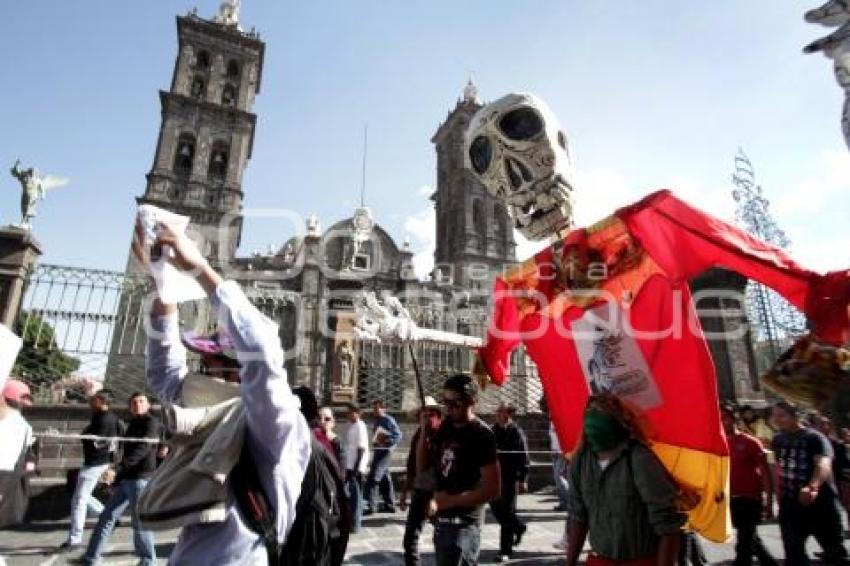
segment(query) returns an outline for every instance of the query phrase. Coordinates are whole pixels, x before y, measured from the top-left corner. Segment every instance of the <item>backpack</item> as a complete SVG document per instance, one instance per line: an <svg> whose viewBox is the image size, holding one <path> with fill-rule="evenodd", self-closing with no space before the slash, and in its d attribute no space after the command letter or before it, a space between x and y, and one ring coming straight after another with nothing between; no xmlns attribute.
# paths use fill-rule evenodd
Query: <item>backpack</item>
<svg viewBox="0 0 850 566"><path fill-rule="evenodd" d="M270 566L336 566L342 564L351 524L343 483L335 457L311 434L311 453L301 486L301 491L295 507L295 519L285 544L281 547L277 541L274 511L262 489L254 462L246 442L243 446L239 461L229 476L235 499L243 517L251 528L261 536L266 547Z"/></svg>

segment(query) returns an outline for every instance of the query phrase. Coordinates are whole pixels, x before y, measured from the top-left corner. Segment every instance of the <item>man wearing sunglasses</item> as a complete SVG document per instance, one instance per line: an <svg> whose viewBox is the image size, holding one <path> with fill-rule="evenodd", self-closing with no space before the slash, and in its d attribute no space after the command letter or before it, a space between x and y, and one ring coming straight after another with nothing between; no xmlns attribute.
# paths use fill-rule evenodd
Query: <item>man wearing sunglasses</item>
<svg viewBox="0 0 850 566"><path fill-rule="evenodd" d="M437 566L477 565L478 560L484 505L498 497L501 489L495 438L489 427L473 413L478 396L478 385L468 374L456 374L447 379L443 387L443 400L446 416L433 441L434 451L428 450L421 434L417 448L417 473L423 473L432 465L436 471L436 490L429 506L429 514L434 522L434 542Z"/></svg>

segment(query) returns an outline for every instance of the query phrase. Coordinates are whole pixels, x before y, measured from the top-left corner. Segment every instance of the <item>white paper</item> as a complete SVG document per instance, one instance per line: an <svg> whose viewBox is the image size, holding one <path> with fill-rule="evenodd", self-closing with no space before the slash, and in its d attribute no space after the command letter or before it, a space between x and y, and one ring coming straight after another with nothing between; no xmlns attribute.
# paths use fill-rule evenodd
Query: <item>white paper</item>
<svg viewBox="0 0 850 566"><path fill-rule="evenodd" d="M4 387L13 367L18 354L22 345L22 339L12 332L9 328L4 325L0 324L0 391Z"/></svg>
<svg viewBox="0 0 850 566"><path fill-rule="evenodd" d="M168 248L167 253L151 264L150 269L155 282L160 299L165 303L177 303L205 298L206 293L194 277L177 269L169 260L173 252ZM156 239L156 226L161 223L167 225L180 234L184 234L189 223L189 217L176 214L152 205L145 204L139 206L138 215L139 220L144 230L145 238L144 245L150 247Z"/></svg>
<svg viewBox="0 0 850 566"><path fill-rule="evenodd" d="M626 313L617 305L609 302L589 310L580 318L572 322L571 326L577 351L590 393L608 392L633 403L641 409L648 410L660 406L662 401L655 379L628 325L624 324Z"/></svg>

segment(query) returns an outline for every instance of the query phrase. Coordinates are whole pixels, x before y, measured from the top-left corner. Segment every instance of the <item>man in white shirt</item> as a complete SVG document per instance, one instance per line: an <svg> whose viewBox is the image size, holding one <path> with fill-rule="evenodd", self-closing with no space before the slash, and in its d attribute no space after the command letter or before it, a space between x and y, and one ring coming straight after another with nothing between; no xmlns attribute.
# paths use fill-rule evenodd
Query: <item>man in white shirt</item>
<svg viewBox="0 0 850 566"><path fill-rule="evenodd" d="M32 428L20 413L19 408L31 404L31 395L28 386L21 381L10 379L5 383L0 400L0 471L0 528L17 524L23 520L28 502L27 454L34 443Z"/></svg>
<svg viewBox="0 0 850 566"><path fill-rule="evenodd" d="M346 432L345 440L346 487L348 495L353 522L351 532L356 534L360 530L363 511L362 491L363 485L363 477L367 470L369 457L369 443L367 425L360 419L360 409L355 403L349 403L347 416L350 423Z"/></svg>

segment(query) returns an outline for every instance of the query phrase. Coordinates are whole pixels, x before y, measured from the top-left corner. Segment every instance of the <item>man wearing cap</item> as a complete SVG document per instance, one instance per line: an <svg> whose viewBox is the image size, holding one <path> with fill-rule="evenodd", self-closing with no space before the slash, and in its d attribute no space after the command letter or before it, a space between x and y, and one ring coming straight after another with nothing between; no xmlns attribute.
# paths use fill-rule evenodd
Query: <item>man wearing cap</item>
<svg viewBox="0 0 850 566"><path fill-rule="evenodd" d="M140 502L142 520L157 524L157 528L184 527L170 557L170 564L268 564L267 541L248 526L235 501L229 473L246 452L250 456L273 514L275 545L283 545L295 518L295 506L310 455L310 430L289 387L277 325L257 311L235 281L225 281L211 267L188 237L160 224L156 241L150 249L143 245L145 232L138 226L133 252L147 266L150 252L154 257L166 252L179 270L193 275L208 296L220 330L208 340L185 334L182 344L176 305L154 300L149 320L147 351L147 378L151 387L166 406L165 413L170 426L174 450L159 469ZM202 376L187 373L186 347L200 354ZM182 509L173 508L174 499L182 498Z"/></svg>
<svg viewBox="0 0 850 566"><path fill-rule="evenodd" d="M29 452L35 443L32 428L20 413L20 408L28 406L33 402L28 386L19 380L11 379L4 385L0 402L0 465L0 528L22 523L28 504L29 488L27 475L29 471L27 465Z"/></svg>

